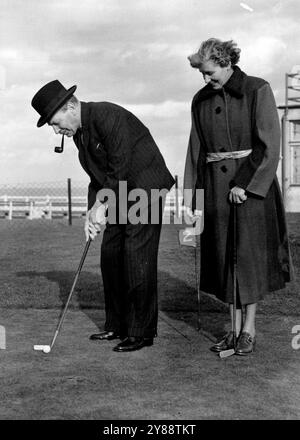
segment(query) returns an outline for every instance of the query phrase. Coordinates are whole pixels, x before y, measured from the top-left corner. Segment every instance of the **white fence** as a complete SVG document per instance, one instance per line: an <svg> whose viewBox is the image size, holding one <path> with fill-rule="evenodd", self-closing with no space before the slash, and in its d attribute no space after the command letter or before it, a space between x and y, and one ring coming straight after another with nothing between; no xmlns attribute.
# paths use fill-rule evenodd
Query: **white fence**
<svg viewBox="0 0 300 440"><path fill-rule="evenodd" d="M0 197L0 218L4 218L11 220L14 218L26 218L30 220L37 219L49 219L67 217L69 208L67 196L11 196L5 195ZM182 194L174 189L167 195L164 212L178 215L181 211L182 201ZM87 204L87 198L79 196L72 196L71 211L72 209L72 217L83 216L86 214Z"/></svg>
<svg viewBox="0 0 300 440"><path fill-rule="evenodd" d="M68 215L68 198L64 196L10 196L5 195L0 197L0 217L11 220L14 218L27 218L31 220L41 218L51 219L55 217L63 217ZM86 197L72 197L72 216L85 215L86 211Z"/></svg>

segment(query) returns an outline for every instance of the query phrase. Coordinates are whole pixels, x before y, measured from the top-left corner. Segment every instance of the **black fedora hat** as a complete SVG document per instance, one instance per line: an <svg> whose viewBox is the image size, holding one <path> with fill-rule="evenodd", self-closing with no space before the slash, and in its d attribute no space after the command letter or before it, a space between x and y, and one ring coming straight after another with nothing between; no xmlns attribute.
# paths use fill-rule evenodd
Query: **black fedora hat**
<svg viewBox="0 0 300 440"><path fill-rule="evenodd" d="M63 106L66 101L72 96L75 91L77 87L76 84L67 90L57 79L48 83L39 90L34 96L31 103L32 106L41 116L37 123L37 126L40 127L50 120L51 118L59 108Z"/></svg>

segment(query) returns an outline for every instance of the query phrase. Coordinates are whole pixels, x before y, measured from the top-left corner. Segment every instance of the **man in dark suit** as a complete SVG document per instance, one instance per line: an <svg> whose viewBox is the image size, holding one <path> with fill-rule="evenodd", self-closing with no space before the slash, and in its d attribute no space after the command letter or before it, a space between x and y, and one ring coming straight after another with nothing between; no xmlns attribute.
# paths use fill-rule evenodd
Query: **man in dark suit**
<svg viewBox="0 0 300 440"><path fill-rule="evenodd" d="M114 351L120 352L137 350L153 344L153 339L157 334L158 307L157 302L157 256L162 220L163 202L160 198L141 204L139 212L144 215L141 222L132 221L128 214L133 205L132 198L124 205L124 198L132 191L138 190L141 196L145 195L150 198L151 190L169 190L174 185L174 180L167 168L163 158L148 129L131 113L118 105L106 102L81 102L74 95L76 85L67 90L56 80L47 84L38 91L32 100L32 105L41 116L37 124L38 128L46 123L53 127L55 133L72 137L79 151L79 159L82 166L90 177L88 193L88 208L85 226L86 237L94 238L102 228L107 210L116 214L108 217L101 247L101 266L104 288L106 316L105 331L91 336L91 340L111 340L120 338L121 342L114 347ZM113 192L115 198L103 197L103 190ZM149 221L154 212L158 221Z"/></svg>

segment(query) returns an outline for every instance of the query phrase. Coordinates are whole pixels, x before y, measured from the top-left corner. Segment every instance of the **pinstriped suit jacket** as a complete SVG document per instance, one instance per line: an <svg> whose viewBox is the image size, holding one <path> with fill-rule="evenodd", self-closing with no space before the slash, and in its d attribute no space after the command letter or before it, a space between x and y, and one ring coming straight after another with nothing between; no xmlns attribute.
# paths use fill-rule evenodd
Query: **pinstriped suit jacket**
<svg viewBox="0 0 300 440"><path fill-rule="evenodd" d="M79 159L82 166L89 176L90 180L88 195L88 210L92 207L96 199L96 194L101 188L113 189L118 198L119 181L127 181L128 191L137 188L145 189L149 195L151 189L169 189L173 186L174 181L156 144L147 127L143 125L139 119L127 110L115 104L107 102L89 103L81 102L81 115L82 129L78 130L73 139L79 151Z"/></svg>

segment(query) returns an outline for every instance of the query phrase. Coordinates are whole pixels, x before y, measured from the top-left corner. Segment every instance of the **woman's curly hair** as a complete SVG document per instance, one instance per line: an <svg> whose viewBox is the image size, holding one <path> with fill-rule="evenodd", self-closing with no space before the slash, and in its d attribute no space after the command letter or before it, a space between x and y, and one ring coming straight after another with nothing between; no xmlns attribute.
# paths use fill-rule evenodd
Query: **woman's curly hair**
<svg viewBox="0 0 300 440"><path fill-rule="evenodd" d="M240 54L241 50L238 48L236 43L232 40L222 42L221 40L215 38L211 38L207 40L202 42L198 51L194 54L188 57L192 67L199 68L203 62L208 61L212 61L222 67L227 67L230 61L232 65L236 65L240 58Z"/></svg>

